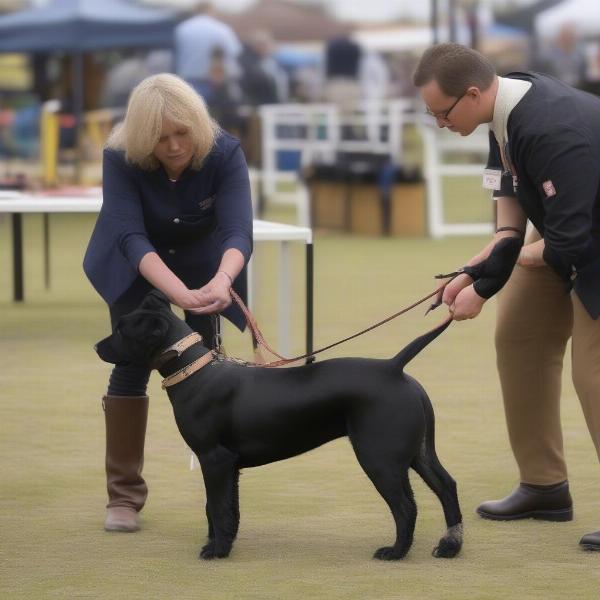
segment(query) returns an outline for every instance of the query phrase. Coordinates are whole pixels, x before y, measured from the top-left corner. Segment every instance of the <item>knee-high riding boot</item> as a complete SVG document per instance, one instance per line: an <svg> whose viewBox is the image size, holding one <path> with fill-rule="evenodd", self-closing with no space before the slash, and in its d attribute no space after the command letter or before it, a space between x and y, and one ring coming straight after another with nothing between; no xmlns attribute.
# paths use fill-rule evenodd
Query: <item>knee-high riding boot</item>
<svg viewBox="0 0 600 600"><path fill-rule="evenodd" d="M139 530L138 513L144 505L147 495L147 487L141 474L143 466L145 437L148 411L148 396L109 396L103 397L106 429L106 468L108 499L105 530L131 532Z"/></svg>

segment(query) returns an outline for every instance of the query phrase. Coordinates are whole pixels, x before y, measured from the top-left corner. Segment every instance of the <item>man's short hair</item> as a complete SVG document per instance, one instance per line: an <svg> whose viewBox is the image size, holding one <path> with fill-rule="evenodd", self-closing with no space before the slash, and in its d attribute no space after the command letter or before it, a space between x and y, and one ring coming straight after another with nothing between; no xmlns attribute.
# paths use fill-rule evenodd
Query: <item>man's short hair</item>
<svg viewBox="0 0 600 600"><path fill-rule="evenodd" d="M465 93L470 86L476 86L482 91L487 89L492 83L496 74L495 68L489 59L473 49L454 43L445 43L433 46L426 50L419 62L413 76L413 82L416 87L421 87L433 80L437 82L442 92L448 96L457 97Z"/></svg>

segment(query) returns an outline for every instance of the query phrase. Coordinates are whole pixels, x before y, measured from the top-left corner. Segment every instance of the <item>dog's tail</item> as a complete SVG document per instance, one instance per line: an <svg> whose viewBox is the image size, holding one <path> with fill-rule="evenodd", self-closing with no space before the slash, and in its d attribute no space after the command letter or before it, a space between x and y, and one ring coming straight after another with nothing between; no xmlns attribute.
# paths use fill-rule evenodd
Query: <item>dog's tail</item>
<svg viewBox="0 0 600 600"><path fill-rule="evenodd" d="M404 348L395 356L391 359L394 365L402 369L431 342L439 336L449 325L452 321L452 317L450 317L435 328L414 340Z"/></svg>

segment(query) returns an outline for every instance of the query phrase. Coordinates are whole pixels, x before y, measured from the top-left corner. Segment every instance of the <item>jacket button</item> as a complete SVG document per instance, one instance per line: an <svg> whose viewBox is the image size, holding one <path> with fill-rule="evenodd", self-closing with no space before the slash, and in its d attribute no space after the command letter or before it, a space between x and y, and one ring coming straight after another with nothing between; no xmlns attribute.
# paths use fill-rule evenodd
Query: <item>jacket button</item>
<svg viewBox="0 0 600 600"><path fill-rule="evenodd" d="M168 253L172 255L174 255L176 253L175 249L172 248L168 250Z"/></svg>
<svg viewBox="0 0 600 600"><path fill-rule="evenodd" d="M178 218L174 218L173 221L173 223L178 224L180 223L180 219Z"/></svg>

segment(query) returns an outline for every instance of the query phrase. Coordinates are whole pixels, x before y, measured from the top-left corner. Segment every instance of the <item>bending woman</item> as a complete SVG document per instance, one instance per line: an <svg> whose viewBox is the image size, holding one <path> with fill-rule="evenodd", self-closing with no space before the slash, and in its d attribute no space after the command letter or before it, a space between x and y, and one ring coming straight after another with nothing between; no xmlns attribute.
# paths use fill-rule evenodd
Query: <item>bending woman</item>
<svg viewBox="0 0 600 600"><path fill-rule="evenodd" d="M122 315L134 309L150 289L159 289L176 305L183 309L187 323L203 337L207 346L214 347L214 325L210 316L220 312L242 330L245 318L231 302L229 290L232 286L242 298L246 297L246 266L252 251L252 211L247 165L238 140L223 132L209 116L204 101L187 83L172 74L160 74L145 79L131 93L124 121L111 132L103 157L103 204L84 259L84 269L92 284L108 305L112 328ZM139 529L138 515L147 498L147 487L141 475L148 408L146 389L150 372L147 368L134 365L118 365L113 368L103 402L106 427L106 465L108 500L105 529L109 531L135 531Z"/></svg>

